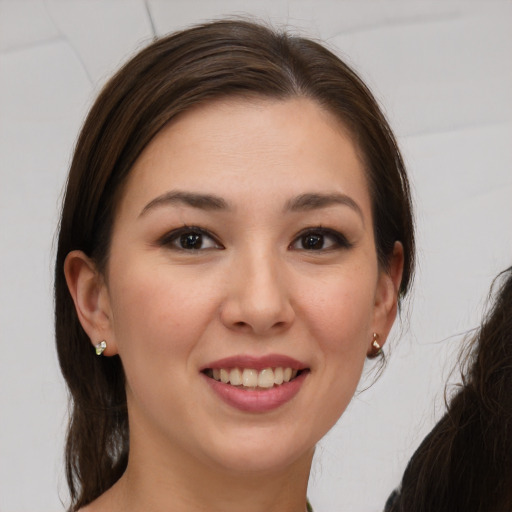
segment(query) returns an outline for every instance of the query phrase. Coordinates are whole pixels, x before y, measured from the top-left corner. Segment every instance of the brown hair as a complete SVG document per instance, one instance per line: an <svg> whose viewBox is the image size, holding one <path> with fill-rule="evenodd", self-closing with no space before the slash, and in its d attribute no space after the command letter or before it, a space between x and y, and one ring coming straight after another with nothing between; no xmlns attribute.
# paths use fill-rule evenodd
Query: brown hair
<svg viewBox="0 0 512 512"><path fill-rule="evenodd" d="M226 96L256 96L280 99L300 96L310 98L337 117L350 131L364 159L372 201L376 247L380 265L386 269L396 241L400 241L404 249L405 263L400 292L404 297L410 284L414 266L414 239L411 199L404 165L391 130L371 93L354 72L338 58L316 42L276 31L249 21L224 20L197 26L157 40L134 57L108 82L91 109L80 134L71 166L62 213L55 273L55 315L57 347L62 371L70 390L72 407L66 450L66 467L72 502L70 510L75 510L87 504L109 488L120 476L126 467L129 441L123 369L119 357L97 358L78 320L63 274L64 259L71 250L79 249L92 257L102 272L108 260L110 236L117 204L130 169L147 144L173 118L197 105Z"/></svg>
<svg viewBox="0 0 512 512"><path fill-rule="evenodd" d="M512 267L502 274L506 278L500 289L493 307L469 347L470 353L463 357L463 382L460 389L451 400L447 412L423 441L411 459L404 474L400 491L391 500L385 512L506 512L512 510Z"/></svg>

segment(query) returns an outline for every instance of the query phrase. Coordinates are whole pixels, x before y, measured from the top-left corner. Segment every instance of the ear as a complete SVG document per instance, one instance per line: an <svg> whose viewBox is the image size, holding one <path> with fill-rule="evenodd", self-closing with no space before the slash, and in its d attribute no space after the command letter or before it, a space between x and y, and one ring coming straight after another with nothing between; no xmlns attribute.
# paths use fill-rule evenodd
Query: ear
<svg viewBox="0 0 512 512"><path fill-rule="evenodd" d="M106 357L118 353L113 333L112 314L108 292L103 276L97 269L93 261L84 252L76 250L69 253L64 261L64 272L68 288L72 297L80 323L90 339L93 346L104 340L107 342L107 347L103 353Z"/></svg>
<svg viewBox="0 0 512 512"><path fill-rule="evenodd" d="M392 257L388 268L381 270L378 279L375 301L373 325L373 332L378 334L379 338L379 344L383 346L388 336L397 314L398 302L398 296L402 277L404 262L403 247L401 243L397 241L394 245ZM372 346L369 344L368 355L372 355Z"/></svg>

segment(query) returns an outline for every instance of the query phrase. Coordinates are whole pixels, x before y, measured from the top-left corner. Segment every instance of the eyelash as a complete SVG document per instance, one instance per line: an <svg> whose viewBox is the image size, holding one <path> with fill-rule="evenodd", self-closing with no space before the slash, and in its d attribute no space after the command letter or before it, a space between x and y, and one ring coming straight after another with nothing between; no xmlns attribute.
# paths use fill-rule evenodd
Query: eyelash
<svg viewBox="0 0 512 512"><path fill-rule="evenodd" d="M303 230L294 238L293 242L289 245L289 249L293 249L308 252L324 252L339 249L351 249L353 246L342 233L335 230L318 226L319 227L310 227ZM195 226L184 226L168 233L159 240L159 245L169 247L176 250L187 252L196 252L213 249L223 250L224 248L212 234L202 228ZM315 243L315 239L321 243L322 247L316 248L295 247L299 242L305 243L307 237L310 237L311 242ZM191 236L201 243L201 247L197 248L193 247L186 248L178 244L188 240L192 242L195 240ZM332 242L330 247L323 247L326 238L330 238ZM203 247L205 239L209 239L209 247Z"/></svg>
<svg viewBox="0 0 512 512"><path fill-rule="evenodd" d="M300 241L304 242L307 236L320 238L323 242L326 238L330 238L333 242L331 247L326 248L322 247L319 249L312 249L300 248L299 250L310 252L330 251L338 249L351 249L353 246L342 233L332 229L320 227L310 227L301 231L290 245L291 248Z"/></svg>
<svg viewBox="0 0 512 512"><path fill-rule="evenodd" d="M168 233L161 238L159 242L160 245L170 247L176 250L187 252L198 252L202 250L215 249L224 249L224 247L207 231L202 228L195 226L184 226ZM182 237L190 236L191 235L200 237L201 242L206 238L211 240L211 247L190 248L186 248L178 245L179 242L186 240Z"/></svg>

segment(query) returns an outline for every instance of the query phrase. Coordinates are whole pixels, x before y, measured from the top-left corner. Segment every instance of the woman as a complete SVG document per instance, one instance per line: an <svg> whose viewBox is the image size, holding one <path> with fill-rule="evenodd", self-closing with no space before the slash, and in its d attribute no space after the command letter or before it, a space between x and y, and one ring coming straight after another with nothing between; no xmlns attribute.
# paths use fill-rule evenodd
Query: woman
<svg viewBox="0 0 512 512"><path fill-rule="evenodd" d="M463 373L463 384L451 400L446 413L427 436L414 454L405 471L400 491L390 497L386 512L404 512L413 510L419 512L510 512L512 508L512 267L501 275L502 282L494 304L469 347L471 351L466 355Z"/></svg>
<svg viewBox="0 0 512 512"><path fill-rule="evenodd" d="M414 238L408 180L394 137L370 92L352 70L319 44L244 21L219 21L180 32L155 42L132 59L109 82L93 106L80 135L72 162L62 214L56 266L56 334L60 363L73 400L66 452L72 511L163 510L252 510L304 511L306 507L306 490L315 443L332 427L348 405L359 380L365 359L380 354L395 318L399 299L407 294L414 266Z"/></svg>

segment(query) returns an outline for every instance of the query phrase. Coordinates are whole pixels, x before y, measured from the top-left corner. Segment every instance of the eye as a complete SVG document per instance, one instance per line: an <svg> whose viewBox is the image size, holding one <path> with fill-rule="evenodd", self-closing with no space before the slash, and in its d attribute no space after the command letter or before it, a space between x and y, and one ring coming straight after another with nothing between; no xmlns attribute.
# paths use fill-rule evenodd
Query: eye
<svg viewBox="0 0 512 512"><path fill-rule="evenodd" d="M353 247L343 234L331 229L319 227L317 228L308 228L300 233L291 244L290 248L298 250L313 251L322 251Z"/></svg>
<svg viewBox="0 0 512 512"><path fill-rule="evenodd" d="M222 245L217 242L214 237L205 230L198 227L190 227L186 226L172 231L164 236L160 241L161 245L170 247L174 249L185 251L195 251L211 249L223 249Z"/></svg>

